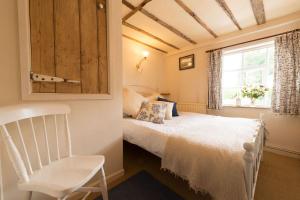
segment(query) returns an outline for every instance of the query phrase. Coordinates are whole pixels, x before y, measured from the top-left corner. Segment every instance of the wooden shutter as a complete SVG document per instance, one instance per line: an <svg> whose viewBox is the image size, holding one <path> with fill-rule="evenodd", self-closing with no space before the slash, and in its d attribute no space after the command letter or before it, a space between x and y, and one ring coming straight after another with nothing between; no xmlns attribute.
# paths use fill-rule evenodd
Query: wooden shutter
<svg viewBox="0 0 300 200"><path fill-rule="evenodd" d="M107 94L109 91L108 67L107 46L107 25L106 0L30 0L30 18L31 40L31 71L35 73L80 81L80 83L57 83L33 82L31 90L35 93L72 93L95 94Z"/></svg>

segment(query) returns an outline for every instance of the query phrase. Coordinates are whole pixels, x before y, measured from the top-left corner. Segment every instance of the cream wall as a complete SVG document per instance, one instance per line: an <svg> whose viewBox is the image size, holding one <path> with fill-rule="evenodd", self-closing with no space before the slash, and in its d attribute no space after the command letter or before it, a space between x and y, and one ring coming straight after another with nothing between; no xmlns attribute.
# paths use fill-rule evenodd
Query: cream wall
<svg viewBox="0 0 300 200"><path fill-rule="evenodd" d="M164 90L171 92L171 98L180 102L194 102L207 103L208 90L207 87L208 79L207 75L208 59L208 54L204 52L209 49L215 48L263 37L265 36L292 30L300 27L299 18L300 20L300 13L298 13L285 20L286 21L280 20L270 22L269 24L260 26L260 28L252 27L237 34L233 34L211 41L209 41L205 44L200 44L194 47L189 47L184 50L171 53L166 58L165 75ZM267 146L272 148L279 149L296 153L300 158L300 117L282 116L272 113L270 109L240 108L226 107L219 111L209 111L207 113L228 116L244 117L253 118L258 118L260 113L264 113L264 118L268 135ZM182 71L178 71L178 61L179 57L188 55L190 54L195 54L195 63L196 67L193 69Z"/></svg>
<svg viewBox="0 0 300 200"><path fill-rule="evenodd" d="M113 84L114 96L112 100L95 100L73 101L59 101L70 105L72 110L70 118L71 140L72 138L73 152L76 154L104 154L106 158L105 168L107 176L123 170L122 139L121 121L122 117L122 99L121 95L122 81L122 67L121 14L121 0L111 0L113 3L113 12L112 17L114 21L113 33L109 35L114 41L111 47L117 59L113 60ZM0 24L1 28L0 35L0 106L11 104L22 103L20 87L20 77L17 14L17 0L0 0ZM3 158L4 193L5 199L18 200L28 199L28 194L18 191L16 184L16 176L8 159L6 151L1 150ZM34 199L46 199L38 194L34 194Z"/></svg>
<svg viewBox="0 0 300 200"><path fill-rule="evenodd" d="M130 85L136 85L149 87L156 90L161 91L161 88L165 63L165 54L156 50L150 48L123 37L123 86ZM142 63L143 71L139 73L136 69L136 64L143 58L142 51L147 51L150 53L148 59Z"/></svg>

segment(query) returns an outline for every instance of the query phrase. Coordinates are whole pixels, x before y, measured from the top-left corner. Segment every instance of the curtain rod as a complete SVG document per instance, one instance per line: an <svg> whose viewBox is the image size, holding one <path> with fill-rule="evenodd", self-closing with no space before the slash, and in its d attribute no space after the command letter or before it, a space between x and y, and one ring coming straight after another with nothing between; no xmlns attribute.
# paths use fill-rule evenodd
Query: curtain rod
<svg viewBox="0 0 300 200"><path fill-rule="evenodd" d="M294 30L281 33L268 36L256 39L251 40L244 42L239 43L226 46L214 49L208 50L205 52L207 53L217 50L218 50L226 48L235 46L248 43L256 41L265 39L270 38L284 34L290 33L296 31L300 31L300 29L296 29Z"/></svg>

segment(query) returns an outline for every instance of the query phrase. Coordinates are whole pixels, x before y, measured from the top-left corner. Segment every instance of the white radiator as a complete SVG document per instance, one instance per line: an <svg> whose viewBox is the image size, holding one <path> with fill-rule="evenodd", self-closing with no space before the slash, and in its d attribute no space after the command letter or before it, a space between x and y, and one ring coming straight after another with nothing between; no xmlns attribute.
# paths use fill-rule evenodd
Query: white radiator
<svg viewBox="0 0 300 200"><path fill-rule="evenodd" d="M186 112L190 112L201 113L206 114L207 112L207 108L206 104L198 103L185 103L187 102L183 103L179 102L178 104L177 102L177 108L179 111Z"/></svg>

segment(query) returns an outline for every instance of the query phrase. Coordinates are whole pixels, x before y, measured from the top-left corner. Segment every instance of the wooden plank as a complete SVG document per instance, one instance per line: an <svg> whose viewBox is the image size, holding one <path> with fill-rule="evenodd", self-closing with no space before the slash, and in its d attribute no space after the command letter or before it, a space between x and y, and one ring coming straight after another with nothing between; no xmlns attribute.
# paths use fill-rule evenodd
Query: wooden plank
<svg viewBox="0 0 300 200"><path fill-rule="evenodd" d="M239 30L243 30L242 29L234 16L232 12L225 1L226 0L216 0L216 1L219 5L224 11L226 14L231 20Z"/></svg>
<svg viewBox="0 0 300 200"><path fill-rule="evenodd" d="M30 9L31 47L31 62L32 64L31 69L33 72L52 76L55 75L54 54L54 41L53 18L53 0L30 0ZM51 83L38 83L36 82L32 84L32 89L33 93L55 93L55 84Z"/></svg>
<svg viewBox="0 0 300 200"><path fill-rule="evenodd" d="M136 39L131 37L124 34L121 35L126 38L141 44L149 47L164 53L168 53L167 52L163 50L148 44Z"/></svg>
<svg viewBox="0 0 300 200"><path fill-rule="evenodd" d="M178 36L193 44L197 44L196 42L178 30L172 26L165 22L160 19L151 13L146 10L142 8L140 11L142 13L151 19L163 26ZM122 3L130 9L132 10L136 8L130 3L126 0L122 0Z"/></svg>
<svg viewBox="0 0 300 200"><path fill-rule="evenodd" d="M124 22L129 18L132 16L138 11L142 8L148 3L153 0L145 0L141 3L127 14L127 15L124 16L122 20Z"/></svg>
<svg viewBox="0 0 300 200"><path fill-rule="evenodd" d="M107 53L108 48L107 43L107 20L106 15L107 17L106 8L106 0L97 0L98 10L97 14L98 26L98 61L99 63L98 70L99 92L102 94L107 94L109 91L109 84L108 86L109 80L108 62Z"/></svg>
<svg viewBox="0 0 300 200"><path fill-rule="evenodd" d="M79 19L79 8L78 1L70 0L54 0L54 6L55 14L54 12L55 20L55 52L56 72L56 76L58 77L75 80L80 80L80 42ZM56 93L81 93L81 84L63 83L56 83Z"/></svg>
<svg viewBox="0 0 300 200"><path fill-rule="evenodd" d="M250 0L251 2L252 9L257 23L258 25L266 23L266 20L264 8L263 0Z"/></svg>
<svg viewBox="0 0 300 200"><path fill-rule="evenodd" d="M180 0L175 0L176 3L191 16L205 29L214 37L217 38L217 37L216 33L214 33L199 17L185 4L184 3L184 2Z"/></svg>
<svg viewBox="0 0 300 200"><path fill-rule="evenodd" d="M180 49L176 46L167 42L164 40L148 32L133 25L127 22L123 22L123 25L128 27L132 29L148 36L161 42L175 49L179 50Z"/></svg>
<svg viewBox="0 0 300 200"><path fill-rule="evenodd" d="M99 93L98 74L98 46L97 42L98 38L97 26L97 19L96 0L79 0L80 14L80 29L81 49L81 53L80 57L81 63L81 83L82 93Z"/></svg>

